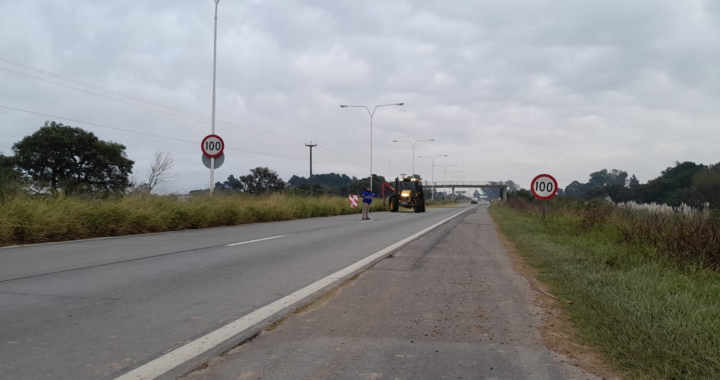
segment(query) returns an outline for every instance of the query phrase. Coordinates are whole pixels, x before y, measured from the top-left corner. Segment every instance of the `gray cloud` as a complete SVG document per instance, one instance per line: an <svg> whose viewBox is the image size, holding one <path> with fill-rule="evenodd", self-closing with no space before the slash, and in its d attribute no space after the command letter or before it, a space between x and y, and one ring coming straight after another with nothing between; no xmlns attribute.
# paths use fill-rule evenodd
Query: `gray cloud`
<svg viewBox="0 0 720 380"><path fill-rule="evenodd" d="M374 169L410 173L411 148L390 142L394 139L436 138L436 142L419 144L415 154L450 154L445 163L459 165L469 180L515 180L527 187L534 174L550 171L564 185L602 167L625 169L646 181L677 160L717 163L720 80L720 5L711 1L570 1L566 0L524 1L241 1L220 1L218 53L218 118L265 131L316 141L351 160L369 165L369 118L363 109L339 109L338 104L374 104L405 102L407 106L379 109L374 122ZM202 115L210 115L213 1L38 1L14 2L1 0L0 11L0 57ZM0 70L0 104L9 106L198 142L209 132L209 124L142 109ZM177 159L182 180L176 188L183 191L208 185L198 146L68 122L127 145L130 157L137 161L135 172L143 173L155 149L170 149ZM231 148L304 158L308 152L301 142L275 139L217 127ZM308 162L229 151L225 166L217 171L218 180L263 164L276 170L284 177L306 173ZM0 151L9 151L11 144L38 128L47 118L0 109ZM318 150L319 173L332 171L365 177L369 171ZM69 83L0 62L1 67L64 83ZM430 178L429 161L416 160L417 171Z"/></svg>

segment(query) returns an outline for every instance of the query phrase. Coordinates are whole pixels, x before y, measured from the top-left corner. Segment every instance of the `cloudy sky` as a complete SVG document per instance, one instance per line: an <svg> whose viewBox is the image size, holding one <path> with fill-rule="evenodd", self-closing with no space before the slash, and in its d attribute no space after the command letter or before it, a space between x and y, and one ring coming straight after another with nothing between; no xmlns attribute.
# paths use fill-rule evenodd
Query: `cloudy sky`
<svg viewBox="0 0 720 380"><path fill-rule="evenodd" d="M308 175L308 140L320 145L314 152L316 173L338 172L366 178L370 163L370 118L364 109L340 109L339 104L371 105L404 102L406 106L379 108L373 120L373 170L383 175L412 172L411 144L391 142L396 139L436 139L416 145L415 156L448 154L435 164L455 164L467 180L513 180L527 188L534 175L546 172L555 175L562 186L602 168L621 168L647 182L676 161L720 162L720 0L564 0L466 1L222 0L219 5L217 88L217 132L227 144L225 165L216 172L216 180L244 174L252 167L269 166L287 180L292 174ZM168 150L175 156L180 180L167 191L185 191L208 186L209 172L202 164L199 143L210 131L214 2L210 0L102 1L78 0L0 0L0 105L33 113L0 107L0 151L10 153L11 145L50 119L87 129L104 139L126 144L129 157L136 161L134 172L143 177L156 149ZM428 180L431 176L429 159L415 159L416 171ZM435 168L435 180L442 180L442 168Z"/></svg>

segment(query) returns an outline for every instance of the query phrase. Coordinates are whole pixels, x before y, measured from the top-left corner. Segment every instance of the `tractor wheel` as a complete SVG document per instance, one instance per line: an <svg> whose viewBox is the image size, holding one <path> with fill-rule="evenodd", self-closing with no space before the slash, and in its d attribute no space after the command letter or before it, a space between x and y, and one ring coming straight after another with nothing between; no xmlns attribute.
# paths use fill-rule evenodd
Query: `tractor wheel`
<svg viewBox="0 0 720 380"><path fill-rule="evenodd" d="M415 213L418 213L422 212L422 205L421 200L416 200L415 205L414 203L413 209Z"/></svg>
<svg viewBox="0 0 720 380"><path fill-rule="evenodd" d="M392 212L396 212L399 210L399 206L398 201L396 197L390 197L389 200L390 211Z"/></svg>
<svg viewBox="0 0 720 380"><path fill-rule="evenodd" d="M421 202L421 211L422 213L426 212L426 204L424 199L422 199Z"/></svg>

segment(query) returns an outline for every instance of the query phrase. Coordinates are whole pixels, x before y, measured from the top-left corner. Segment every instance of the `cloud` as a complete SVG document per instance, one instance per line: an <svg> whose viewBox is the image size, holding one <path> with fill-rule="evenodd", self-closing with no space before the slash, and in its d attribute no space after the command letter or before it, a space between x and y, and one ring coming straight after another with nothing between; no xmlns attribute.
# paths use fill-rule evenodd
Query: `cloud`
<svg viewBox="0 0 720 380"><path fill-rule="evenodd" d="M625 169L646 181L677 160L717 163L720 80L720 7L716 2L655 0L590 2L561 0L469 1L272 1L220 2L218 26L217 116L236 125L218 124L217 129L231 148L302 158L309 156L303 142L312 140L347 159L316 149L317 171L367 176L369 163L370 119L363 109L339 109L339 104L379 104L406 102L404 107L379 108L373 120L373 168L394 174L410 172L413 157L409 144L392 144L393 139L436 139L434 143L418 143L414 156L448 154L444 164L457 164L469 180L514 180L526 187L538 172L550 172L564 185L602 168ZM26 2L0 1L0 57L201 115L211 115L213 3L184 0L147 2L64 0ZM0 70L0 104L59 116L199 142L210 130L209 123L140 108ZM178 192L208 186L208 171L201 165L199 146L69 122L126 145L139 173L143 173L156 149L171 150L178 163ZM254 166L269 166L285 177L307 174L307 161L228 151L225 164L216 174L217 179L243 174ZM0 109L0 151L9 151L12 143L37 129L48 118ZM0 61L0 67L93 91L98 91ZM430 163L416 159L415 166L422 176L430 178ZM286 136L271 139L263 131Z"/></svg>

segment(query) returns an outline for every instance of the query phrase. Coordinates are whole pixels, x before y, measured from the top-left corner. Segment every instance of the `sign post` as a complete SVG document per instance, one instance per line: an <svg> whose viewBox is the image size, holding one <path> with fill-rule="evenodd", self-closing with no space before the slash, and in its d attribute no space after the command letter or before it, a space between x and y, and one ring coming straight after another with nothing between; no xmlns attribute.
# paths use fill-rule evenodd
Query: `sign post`
<svg viewBox="0 0 720 380"><path fill-rule="evenodd" d="M542 174L537 176L532 180L531 185L531 191L534 196L538 199L543 201L542 206L542 219L545 220L546 212L546 201L552 198L556 195L558 190L558 186L557 182L554 177L548 174Z"/></svg>
<svg viewBox="0 0 720 380"><path fill-rule="evenodd" d="M209 159L209 165L205 164L211 169L210 188L210 194L212 194L214 187L214 169L219 168L224 160L224 142L220 136L213 134L204 137L201 143L201 149L205 158ZM215 161L219 158L218 162Z"/></svg>

